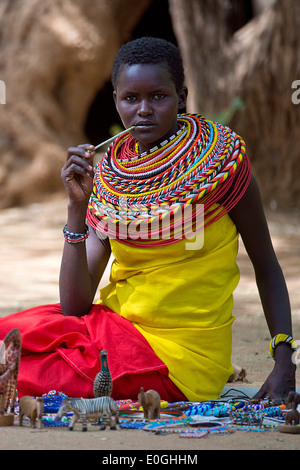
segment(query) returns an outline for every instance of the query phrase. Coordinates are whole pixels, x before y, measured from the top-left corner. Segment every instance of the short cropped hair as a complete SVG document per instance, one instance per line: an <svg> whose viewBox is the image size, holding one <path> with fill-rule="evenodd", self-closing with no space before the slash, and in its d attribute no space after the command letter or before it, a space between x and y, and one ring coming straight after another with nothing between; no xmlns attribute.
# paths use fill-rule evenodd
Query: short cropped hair
<svg viewBox="0 0 300 470"><path fill-rule="evenodd" d="M115 58L113 66L111 79L113 87L116 88L118 75L122 66L126 65L128 66L140 64L157 64L162 63L166 64L172 79L174 81L177 93L181 90L185 80L183 64L179 49L172 43L164 39L153 37L142 37L124 44L118 52Z"/></svg>

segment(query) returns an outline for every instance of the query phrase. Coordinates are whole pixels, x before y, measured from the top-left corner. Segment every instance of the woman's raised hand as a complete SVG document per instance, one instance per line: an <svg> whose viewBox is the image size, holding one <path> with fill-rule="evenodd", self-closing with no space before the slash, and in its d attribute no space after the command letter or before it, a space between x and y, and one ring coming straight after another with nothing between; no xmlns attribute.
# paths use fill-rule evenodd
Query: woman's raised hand
<svg viewBox="0 0 300 470"><path fill-rule="evenodd" d="M93 168L94 146L89 144L84 144L77 147L69 147L67 154L67 159L65 164L61 171L61 176L68 194L70 202L78 204L87 204L93 187L93 182L94 172Z"/></svg>

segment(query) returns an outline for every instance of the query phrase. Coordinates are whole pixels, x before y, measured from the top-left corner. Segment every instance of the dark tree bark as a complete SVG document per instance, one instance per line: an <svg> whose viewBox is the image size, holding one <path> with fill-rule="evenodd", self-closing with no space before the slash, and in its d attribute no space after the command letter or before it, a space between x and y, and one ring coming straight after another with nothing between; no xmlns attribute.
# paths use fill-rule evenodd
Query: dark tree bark
<svg viewBox="0 0 300 470"><path fill-rule="evenodd" d="M109 79L114 56L121 45L130 38L130 34L152 0L63 0L0 0L0 79L6 84L6 104L0 104L0 150L1 154L0 167L0 208L35 201L52 192L63 190L60 174L68 146L85 142L84 125L89 108L97 92Z"/></svg>
<svg viewBox="0 0 300 470"><path fill-rule="evenodd" d="M235 24L243 23L243 14L236 9L237 5L234 0L170 0L170 11L186 68L187 82L190 89L189 111L200 113L219 120L223 119L246 140L247 152L252 162L254 171L259 181L265 203L274 202L280 207L300 207L300 160L299 156L300 136L299 128L300 120L300 107L292 97L296 91L291 87L295 80L300 79L300 3L296 0L275 0L258 15L233 32L232 19L238 20ZM239 1L239 6L247 7L247 2Z"/></svg>

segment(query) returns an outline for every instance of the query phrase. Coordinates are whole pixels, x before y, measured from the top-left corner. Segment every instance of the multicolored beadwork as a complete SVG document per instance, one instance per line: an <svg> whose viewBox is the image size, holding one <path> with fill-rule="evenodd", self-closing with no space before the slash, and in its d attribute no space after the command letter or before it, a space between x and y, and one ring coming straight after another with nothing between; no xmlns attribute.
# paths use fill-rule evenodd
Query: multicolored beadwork
<svg viewBox="0 0 300 470"><path fill-rule="evenodd" d="M280 424L284 423L286 409L285 405L271 406L262 403L254 404L249 400L236 402L220 401L211 401L197 403L185 402L169 403L165 401L161 401L162 411L160 419L148 420L137 416L141 410L139 401L127 400L116 400L120 414L119 422L121 428L149 431L158 434L176 433L182 438L199 438L209 435L217 435L228 434L239 430L256 432L275 431ZM43 395L44 404L43 427L69 427L70 422L73 412L67 413L66 417L59 422L54 418L66 394L53 390ZM19 408L18 403L16 403L15 412L18 416Z"/></svg>
<svg viewBox="0 0 300 470"><path fill-rule="evenodd" d="M275 361L275 350L278 345L279 344L283 342L289 344L292 349L296 352L297 352L297 344L291 335L283 334L276 334L278 335L274 336L270 342L269 347L269 351L271 356Z"/></svg>
<svg viewBox="0 0 300 470"><path fill-rule="evenodd" d="M180 238L187 237L212 223L233 207L243 194L249 183L251 171L243 140L226 126L210 121L199 115L184 114L178 116L178 132L165 142L145 153L138 155L137 142L129 133L124 133L114 141L95 168L94 185L89 204L87 219L94 228L110 237L114 237L127 244L146 244L157 245L172 243ZM176 224L176 214L182 215L187 207L194 209L189 216L189 224L182 235L182 227ZM141 233L152 234L148 237L132 240L128 235L128 225ZM205 211L204 222L201 227L196 226L197 210L203 203ZM162 221L169 216L173 221L165 237ZM230 197L225 196L230 187ZM222 200L222 204L215 205Z"/></svg>

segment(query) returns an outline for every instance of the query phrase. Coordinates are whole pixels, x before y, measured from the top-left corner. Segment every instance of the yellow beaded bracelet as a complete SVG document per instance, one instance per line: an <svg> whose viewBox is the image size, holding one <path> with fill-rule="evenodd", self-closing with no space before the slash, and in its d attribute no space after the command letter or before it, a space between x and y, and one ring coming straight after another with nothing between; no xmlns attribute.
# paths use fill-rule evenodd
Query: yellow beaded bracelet
<svg viewBox="0 0 300 470"><path fill-rule="evenodd" d="M293 345L294 341L293 337L291 335L281 334L277 334L277 335L273 337L269 345L269 350L272 358L275 359L275 349L278 344L283 342L289 344L294 351L297 351L297 349L296 345Z"/></svg>

